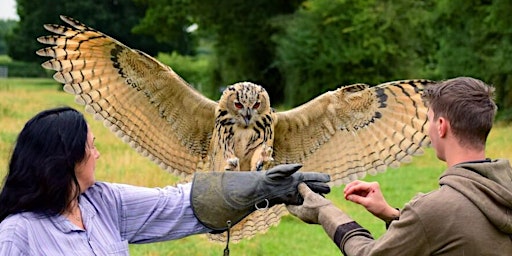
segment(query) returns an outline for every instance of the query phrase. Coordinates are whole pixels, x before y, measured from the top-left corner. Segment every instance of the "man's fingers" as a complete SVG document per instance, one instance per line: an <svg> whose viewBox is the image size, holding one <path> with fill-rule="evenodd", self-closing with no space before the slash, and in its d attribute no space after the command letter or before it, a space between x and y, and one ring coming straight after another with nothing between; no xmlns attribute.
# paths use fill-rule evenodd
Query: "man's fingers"
<svg viewBox="0 0 512 256"><path fill-rule="evenodd" d="M353 181L346 185L344 189L344 193L347 193L345 192L354 186L357 185L361 183L362 182L358 180L354 180L356 181Z"/></svg>
<svg viewBox="0 0 512 256"><path fill-rule="evenodd" d="M311 193L313 193L313 191L304 183L300 183L298 186L298 190L302 197L304 198Z"/></svg>
<svg viewBox="0 0 512 256"><path fill-rule="evenodd" d="M298 215L298 210L300 206L292 205L286 205L287 210L294 215Z"/></svg>
<svg viewBox="0 0 512 256"><path fill-rule="evenodd" d="M358 184L353 184L353 185L345 189L344 191L345 199L349 195L357 193L357 191L359 191L365 188L362 188L363 184L361 183L356 183Z"/></svg>
<svg viewBox="0 0 512 256"><path fill-rule="evenodd" d="M354 183L353 185L348 188L347 187L344 191L344 193L346 200L349 195L356 194L361 196L365 196L371 190L373 183L363 182L357 182L359 183Z"/></svg>
<svg viewBox="0 0 512 256"><path fill-rule="evenodd" d="M364 207L365 203L365 199L367 198L354 194L353 194L346 196L346 200L353 202L357 204L363 205Z"/></svg>
<svg viewBox="0 0 512 256"><path fill-rule="evenodd" d="M347 185L344 190L344 193L345 195L353 193L357 190L364 190L368 188L369 187L369 183L357 180L347 184Z"/></svg>

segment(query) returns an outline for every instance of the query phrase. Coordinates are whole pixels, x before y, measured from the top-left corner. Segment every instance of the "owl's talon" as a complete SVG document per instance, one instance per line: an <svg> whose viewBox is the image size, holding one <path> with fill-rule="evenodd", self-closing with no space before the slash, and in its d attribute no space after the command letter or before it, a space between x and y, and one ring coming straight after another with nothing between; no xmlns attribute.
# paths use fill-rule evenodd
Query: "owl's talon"
<svg viewBox="0 0 512 256"><path fill-rule="evenodd" d="M255 165L255 169L256 171L260 171L264 169L270 165L274 160L272 156L273 152L273 148L269 146L265 145L262 148L262 149L259 154L259 159L256 163Z"/></svg>
<svg viewBox="0 0 512 256"><path fill-rule="evenodd" d="M227 163L224 168L225 171L239 171L239 159L237 158L231 158L227 160Z"/></svg>
<svg viewBox="0 0 512 256"><path fill-rule="evenodd" d="M263 161L258 161L256 165L256 171L262 171L263 167Z"/></svg>

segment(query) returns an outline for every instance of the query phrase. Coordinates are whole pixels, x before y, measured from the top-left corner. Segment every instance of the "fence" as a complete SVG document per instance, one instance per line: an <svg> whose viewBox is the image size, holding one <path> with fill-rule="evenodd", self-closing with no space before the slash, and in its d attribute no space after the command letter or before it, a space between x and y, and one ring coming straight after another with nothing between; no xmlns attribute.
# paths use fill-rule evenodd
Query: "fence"
<svg viewBox="0 0 512 256"><path fill-rule="evenodd" d="M7 78L8 76L8 67L6 66L0 66L0 78Z"/></svg>

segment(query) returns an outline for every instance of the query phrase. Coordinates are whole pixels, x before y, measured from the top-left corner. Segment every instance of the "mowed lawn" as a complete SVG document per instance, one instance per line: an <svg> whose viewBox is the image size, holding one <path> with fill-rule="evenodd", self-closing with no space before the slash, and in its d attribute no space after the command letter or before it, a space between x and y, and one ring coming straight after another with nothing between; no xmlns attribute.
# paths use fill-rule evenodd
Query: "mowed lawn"
<svg viewBox="0 0 512 256"><path fill-rule="evenodd" d="M83 112L83 106L74 103L74 97L60 90L62 86L50 79L0 79L0 177L4 177L7 171L9 157L17 135L27 120L43 109L65 105L71 106ZM139 155L119 139L90 115L85 114L96 136L96 143L101 155L96 167L96 179L98 180L152 187L159 187L180 182L177 178L162 170L148 159ZM340 255L338 249L325 234L322 228L317 225L308 225L291 216L285 216L277 227L273 227L266 233L244 241L230 244L231 255ZM367 176L365 180L379 182L388 201L395 207L401 207L412 197L419 192L427 192L437 188L439 175L443 172L445 165L437 160L431 149L426 149L426 153L413 159L412 163L404 164L400 167L375 176ZM178 240L144 245L130 245L131 255L221 255L225 245L208 241L204 235L197 235ZM344 210L363 226L370 230L374 237L380 237L385 230L384 224L360 207L344 200L342 194L343 186L334 188L327 197ZM508 125L496 124L488 143L488 158L512 158L512 128Z"/></svg>

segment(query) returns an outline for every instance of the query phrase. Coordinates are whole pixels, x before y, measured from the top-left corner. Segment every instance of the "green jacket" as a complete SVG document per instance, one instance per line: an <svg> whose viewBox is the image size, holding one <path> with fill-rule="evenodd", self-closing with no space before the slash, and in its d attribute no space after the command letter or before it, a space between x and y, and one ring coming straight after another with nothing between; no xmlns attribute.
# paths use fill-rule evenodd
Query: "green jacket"
<svg viewBox="0 0 512 256"><path fill-rule="evenodd" d="M440 188L427 194L419 195L405 205L398 220L392 222L388 230L377 240L370 239L363 231L360 236L355 232L348 232L350 236L342 240L340 248L345 255L465 255L512 255L512 170L507 160L493 160L493 161L473 163L462 163L446 170L440 177Z"/></svg>

